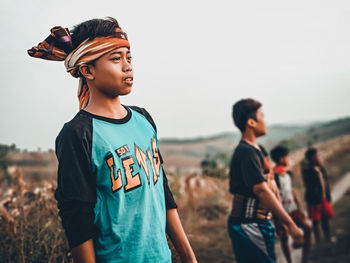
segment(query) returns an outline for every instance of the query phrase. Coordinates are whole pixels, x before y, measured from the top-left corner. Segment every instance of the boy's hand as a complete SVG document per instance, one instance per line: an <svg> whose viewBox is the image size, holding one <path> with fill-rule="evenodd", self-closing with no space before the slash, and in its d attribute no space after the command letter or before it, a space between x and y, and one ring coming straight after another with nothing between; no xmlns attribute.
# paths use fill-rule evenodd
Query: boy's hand
<svg viewBox="0 0 350 263"><path fill-rule="evenodd" d="M181 262L186 263L197 263L197 261L193 251L184 231L179 217L176 209L168 209L166 213L167 218L166 219L166 231L181 259Z"/></svg>
<svg viewBox="0 0 350 263"><path fill-rule="evenodd" d="M303 243L303 231L299 228L293 223L294 224L291 224L288 228L288 232L291 236L293 239L295 243Z"/></svg>

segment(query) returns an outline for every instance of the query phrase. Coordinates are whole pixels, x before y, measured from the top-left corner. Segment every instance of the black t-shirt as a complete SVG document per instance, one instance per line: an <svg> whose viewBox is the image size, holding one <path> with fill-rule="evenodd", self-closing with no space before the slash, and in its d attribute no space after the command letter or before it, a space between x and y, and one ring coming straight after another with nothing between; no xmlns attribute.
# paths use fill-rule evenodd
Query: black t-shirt
<svg viewBox="0 0 350 263"><path fill-rule="evenodd" d="M266 180L263 175L264 157L262 152L258 149L249 144L242 140L241 140L235 150L231 161L230 170L230 192L233 194L237 193L247 197L256 197L251 188L256 184L258 184Z"/></svg>

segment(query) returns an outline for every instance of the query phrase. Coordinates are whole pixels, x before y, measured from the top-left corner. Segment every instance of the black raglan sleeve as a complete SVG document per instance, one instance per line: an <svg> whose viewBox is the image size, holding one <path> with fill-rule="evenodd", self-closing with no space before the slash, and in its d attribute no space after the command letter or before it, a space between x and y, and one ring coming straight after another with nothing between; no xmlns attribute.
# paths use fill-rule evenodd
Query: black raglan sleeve
<svg viewBox="0 0 350 263"><path fill-rule="evenodd" d="M163 168L163 174L164 176L163 183L165 198L166 209L172 209L177 208L177 205L174 198L169 186L167 177ZM146 109L135 106L129 106L129 107L143 115L149 122L151 124L157 134L157 128L155 123L151 116L146 110ZM161 155L160 150L159 153L161 164L163 164L163 159Z"/></svg>
<svg viewBox="0 0 350 263"><path fill-rule="evenodd" d="M247 149L242 153L241 158L241 172L243 179L243 181L246 187L253 187L253 186L267 180L263 177L263 169L261 161L257 153L256 154L253 150Z"/></svg>
<svg viewBox="0 0 350 263"><path fill-rule="evenodd" d="M85 129L78 125L75 126L67 122L56 139L56 154L58 161L58 184L55 193L55 197L58 203L59 215L69 243L70 248L75 247L98 235L98 229L94 223L94 208L96 201L96 189L95 182L91 167L91 134Z"/></svg>
<svg viewBox="0 0 350 263"><path fill-rule="evenodd" d="M172 193L169 186L167 177L165 172L163 168L162 167L163 171L163 183L165 198L166 209L175 209L178 207L175 201ZM163 164L163 159L161 154L159 151L159 153L161 164Z"/></svg>

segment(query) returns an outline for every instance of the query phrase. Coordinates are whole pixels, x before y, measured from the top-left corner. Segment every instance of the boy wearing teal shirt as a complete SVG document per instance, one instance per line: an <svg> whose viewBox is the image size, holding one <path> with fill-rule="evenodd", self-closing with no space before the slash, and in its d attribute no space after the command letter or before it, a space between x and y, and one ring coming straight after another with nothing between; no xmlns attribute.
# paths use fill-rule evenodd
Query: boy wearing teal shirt
<svg viewBox="0 0 350 263"><path fill-rule="evenodd" d="M58 186L55 193L62 222L75 262L171 262L171 255L166 238L167 232L183 262L196 262L195 256L184 232L176 210L177 206L170 190L162 165L163 160L159 151L156 127L151 117L145 109L133 106L121 105L119 96L130 94L133 81L133 70L131 62L130 47L127 36L121 29L114 18L89 20L74 27L71 33L66 28L56 27L51 30L51 35L37 46L28 51L30 56L53 60L64 60L67 71L73 76L80 79L78 95L80 104L80 110L73 119L64 125L56 140L56 154L59 162L58 171Z"/></svg>

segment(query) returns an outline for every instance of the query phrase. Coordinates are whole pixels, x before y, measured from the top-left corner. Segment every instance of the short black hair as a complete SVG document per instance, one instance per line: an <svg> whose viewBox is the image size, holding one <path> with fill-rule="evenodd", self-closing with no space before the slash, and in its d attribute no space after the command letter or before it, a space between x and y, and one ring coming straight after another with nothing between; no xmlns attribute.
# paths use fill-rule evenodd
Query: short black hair
<svg viewBox="0 0 350 263"><path fill-rule="evenodd" d="M243 134L244 130L245 131L248 119L252 118L256 120L256 114L257 110L263 105L260 102L250 98L246 99L243 99L235 103L233 106L232 116L235 124Z"/></svg>
<svg viewBox="0 0 350 263"><path fill-rule="evenodd" d="M309 161L311 161L314 155L315 156L317 154L318 150L316 148L312 147L311 147L307 149L305 153L305 159Z"/></svg>
<svg viewBox="0 0 350 263"><path fill-rule="evenodd" d="M97 37L104 36L109 36L115 33L116 28L120 28L118 21L112 17L108 17L104 19L91 19L74 26L72 30L70 30L70 34L72 39L73 49L77 47L84 41L87 39L92 40Z"/></svg>
<svg viewBox="0 0 350 263"><path fill-rule="evenodd" d="M289 151L287 147L281 145L277 145L279 146L274 147L270 152L271 157L274 162L277 163L278 163L280 158L287 156L289 153Z"/></svg>

